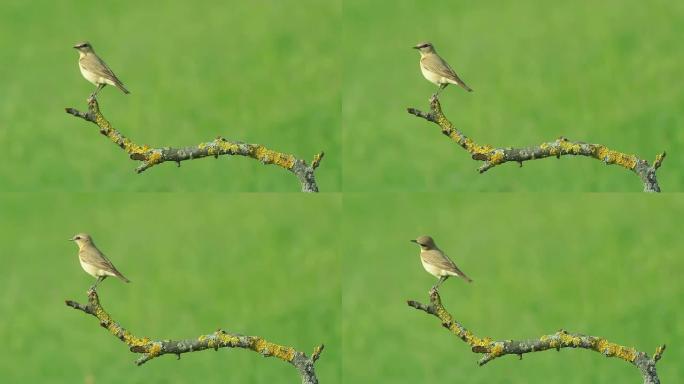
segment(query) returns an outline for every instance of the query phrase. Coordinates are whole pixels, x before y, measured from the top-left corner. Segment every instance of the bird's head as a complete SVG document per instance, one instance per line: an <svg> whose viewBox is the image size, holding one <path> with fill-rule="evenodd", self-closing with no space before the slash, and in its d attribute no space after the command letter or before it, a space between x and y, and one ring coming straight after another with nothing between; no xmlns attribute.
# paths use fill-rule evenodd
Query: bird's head
<svg viewBox="0 0 684 384"><path fill-rule="evenodd" d="M416 239L410 241L418 244L421 248L423 250L429 250L437 248L435 243L431 236L424 235L420 236Z"/></svg>
<svg viewBox="0 0 684 384"><path fill-rule="evenodd" d="M433 46L430 42L422 42L424 43L420 43L413 47L415 49L419 50L422 56L423 55L431 53L435 53L435 50Z"/></svg>
<svg viewBox="0 0 684 384"><path fill-rule="evenodd" d="M80 42L74 45L73 48L77 49L78 51L82 53L86 53L93 52L93 49L90 43L86 41L82 41L84 42Z"/></svg>
<svg viewBox="0 0 684 384"><path fill-rule="evenodd" d="M85 233L78 233L71 238L70 241L74 241L79 247L80 248L85 245L88 244L92 244L92 239L90 235Z"/></svg>

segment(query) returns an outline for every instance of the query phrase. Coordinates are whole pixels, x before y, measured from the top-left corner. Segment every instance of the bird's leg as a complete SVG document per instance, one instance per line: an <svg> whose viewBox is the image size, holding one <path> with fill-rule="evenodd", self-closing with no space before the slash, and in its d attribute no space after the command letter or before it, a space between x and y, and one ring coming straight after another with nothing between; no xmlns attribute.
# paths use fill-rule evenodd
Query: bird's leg
<svg viewBox="0 0 684 384"><path fill-rule="evenodd" d="M442 83L444 84L440 84L439 89L437 93L438 96L444 88L445 89L448 85L448 83Z"/></svg>
<svg viewBox="0 0 684 384"><path fill-rule="evenodd" d="M448 276L441 276L436 284L432 286L432 287L430 290L431 293L437 291L439 287L441 284L442 283L448 279Z"/></svg>
<svg viewBox="0 0 684 384"><path fill-rule="evenodd" d="M89 291L94 291L99 283L103 281L106 277L107 276L99 276L97 280L94 285L90 287Z"/></svg>
<svg viewBox="0 0 684 384"><path fill-rule="evenodd" d="M98 85L98 86L95 92L95 94L96 96L98 92L105 87L105 84L103 83L99 84Z"/></svg>
<svg viewBox="0 0 684 384"><path fill-rule="evenodd" d="M89 100L91 99L95 99L98 92L103 88L104 88L105 84L98 84L98 86L94 92L89 96Z"/></svg>

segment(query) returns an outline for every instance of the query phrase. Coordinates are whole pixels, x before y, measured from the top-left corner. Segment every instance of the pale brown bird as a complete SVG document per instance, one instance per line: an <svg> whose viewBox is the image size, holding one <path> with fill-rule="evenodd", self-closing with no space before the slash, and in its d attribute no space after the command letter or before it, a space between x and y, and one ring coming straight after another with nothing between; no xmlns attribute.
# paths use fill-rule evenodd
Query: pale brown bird
<svg viewBox="0 0 684 384"><path fill-rule="evenodd" d="M84 233L80 233L68 240L75 241L79 248L78 254L81 266L87 273L98 279L91 289L95 289L99 283L109 276L117 277L127 283L131 282L120 273L107 257L96 247L90 235Z"/></svg>
<svg viewBox="0 0 684 384"><path fill-rule="evenodd" d="M130 93L104 61L97 56L89 42L80 42L73 47L79 51L79 66L81 73L85 79L97 86L97 88L91 96L94 97L105 85L114 85L126 94Z"/></svg>
<svg viewBox="0 0 684 384"><path fill-rule="evenodd" d="M458 276L470 283L472 280L460 270L450 258L442 251L437 247L431 236L421 236L416 239L410 241L418 244L421 249L420 256L423 267L429 273L440 279L432 288L434 290L438 288L441 283L445 281L451 276Z"/></svg>
<svg viewBox="0 0 684 384"><path fill-rule="evenodd" d="M418 49L421 55L420 62L421 71L424 77L429 81L439 86L438 94L450 84L457 84L469 92L474 91L462 81L448 63L439 56L431 43L425 42L412 47Z"/></svg>

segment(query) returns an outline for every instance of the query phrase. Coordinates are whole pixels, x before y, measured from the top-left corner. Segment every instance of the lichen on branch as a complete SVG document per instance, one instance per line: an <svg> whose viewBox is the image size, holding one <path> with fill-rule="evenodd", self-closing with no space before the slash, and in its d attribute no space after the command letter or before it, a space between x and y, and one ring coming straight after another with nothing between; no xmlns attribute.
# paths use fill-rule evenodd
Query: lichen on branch
<svg viewBox="0 0 684 384"><path fill-rule="evenodd" d="M607 357L616 357L636 366L640 371L644 380L644 384L660 384L656 369L656 364L660 359L665 349L665 345L659 346L652 357L631 347L626 347L609 341L604 338L568 332L563 330L534 339L522 340L494 340L488 337L478 337L456 320L442 305L440 296L437 290L433 289L430 293L430 304L425 304L412 300L406 301L409 306L435 316L440 320L443 327L447 328L450 332L469 345L473 353L480 353L484 356L477 362L481 366L499 357L507 355L515 355L522 359L522 354L565 348L581 348L596 351Z"/></svg>
<svg viewBox="0 0 684 384"><path fill-rule="evenodd" d="M137 144L116 130L101 112L96 98L92 97L88 99L88 112L82 112L74 108L66 108L65 112L96 124L99 128L100 133L107 137L126 152L132 160L141 161L140 165L136 168L136 172L140 173L158 164L169 161L174 162L179 166L182 161L208 157L217 157L223 155L233 155L249 157L266 164L276 165L291 172L298 178L303 192L319 192L314 173L324 156L323 152L316 154L311 164L290 154L278 152L259 144L251 144L228 140L221 137L193 146L176 148L168 147L152 148L146 145Z"/></svg>
<svg viewBox="0 0 684 384"><path fill-rule="evenodd" d="M153 340L149 338L136 336L113 320L101 305L97 292L91 288L88 292L88 303L84 305L71 300L64 301L67 306L80 310L97 318L101 326L105 328L114 336L129 346L130 352L142 354L134 363L141 365L154 358L167 354L174 354L180 359L181 354L209 349L230 348L241 348L251 350L267 357L275 357L292 365L298 370L303 384L317 384L318 380L315 373L314 365L321 355L324 345L318 345L310 356L289 346L285 346L274 343L257 336L246 336L229 333L221 329L192 339L172 340Z"/></svg>
<svg viewBox="0 0 684 384"><path fill-rule="evenodd" d="M430 112L426 112L413 108L407 108L408 113L420 117L436 124L440 127L443 134L450 138L469 153L473 159L484 162L478 169L481 174L498 165L510 162L516 162L521 166L524 161L553 157L559 158L566 155L583 156L593 158L601 161L608 165L613 164L618 165L633 172L639 176L643 184L645 192L661 192L657 181L656 172L661 165L665 157L665 152L657 155L652 165L634 155L622 153L600 144L593 144L569 140L565 137L561 137L553 141L541 143L540 145L519 148L505 147L498 148L487 145L481 145L465 135L452 124L443 113L440 103L436 94L430 98Z"/></svg>

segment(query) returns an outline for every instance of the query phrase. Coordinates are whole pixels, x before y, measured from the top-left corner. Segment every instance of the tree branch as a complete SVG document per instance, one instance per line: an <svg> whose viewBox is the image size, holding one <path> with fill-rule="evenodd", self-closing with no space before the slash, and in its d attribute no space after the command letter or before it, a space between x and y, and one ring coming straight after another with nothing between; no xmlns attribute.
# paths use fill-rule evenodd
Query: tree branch
<svg viewBox="0 0 684 384"><path fill-rule="evenodd" d="M656 364L660 359L665 349L665 345L659 346L652 357L631 347L625 347L609 341L604 338L573 333L561 330L553 334L545 335L537 339L519 340L505 340L497 341L487 337L481 338L476 336L457 321L453 317L443 306L437 290L430 290L430 305L411 300L407 301L408 305L416 309L421 310L440 319L442 326L471 346L472 352L485 354L477 363L481 366L499 357L506 355L518 355L521 360L523 354L554 349L558 351L562 348L582 348L592 350L600 353L607 357L616 357L635 365L640 371L644 380L644 384L660 384L656 369Z"/></svg>
<svg viewBox="0 0 684 384"><path fill-rule="evenodd" d="M292 155L271 150L261 145L230 141L221 137L189 147L173 148L169 147L153 148L146 145L138 145L117 131L101 113L98 102L95 98L88 98L88 112L82 112L74 108L64 108L67 113L96 124L99 128L100 133L107 137L129 154L130 159L143 162L135 169L138 174L151 167L169 161L176 162L179 167L181 161L189 160L212 156L216 158L221 155L236 155L250 157L266 164L274 164L295 174L299 181L303 192L318 192L314 171L319 165L324 155L323 151L316 155L309 166L305 160L296 158Z"/></svg>
<svg viewBox="0 0 684 384"><path fill-rule="evenodd" d="M661 165L667 153L658 154L652 165L634 155L622 153L608 148L603 145L572 141L562 137L554 141L542 143L541 145L518 148L507 147L503 148L495 148L488 145L479 145L459 131L443 114L437 95L433 95L430 99L430 112L424 112L414 108L407 108L408 113L420 117L436 124L440 127L443 134L449 137L464 149L470 153L472 158L484 162L479 168L478 172L483 173L496 166L508 162L517 162L521 166L524 161L553 157L559 158L566 155L574 155L590 157L601 161L608 165L615 164L632 171L638 175L643 183L645 192L661 192L656 177L656 171Z"/></svg>
<svg viewBox="0 0 684 384"><path fill-rule="evenodd" d="M302 384L317 384L318 380L315 374L314 365L319 358L324 346L317 346L309 358L305 353L293 348L276 344L256 336L245 336L229 333L220 329L210 334L202 335L194 339L172 340L152 340L146 337L139 337L134 335L113 320L101 305L96 291L91 289L88 293L88 304L84 305L70 300L65 301L67 306L80 310L97 318L101 326L108 329L110 333L128 345L131 352L143 354L135 361L136 365L141 365L154 358L166 354L175 354L179 360L182 353L195 352L207 349L232 348L240 348L252 350L266 357L275 357L291 364L297 369L302 379Z"/></svg>

